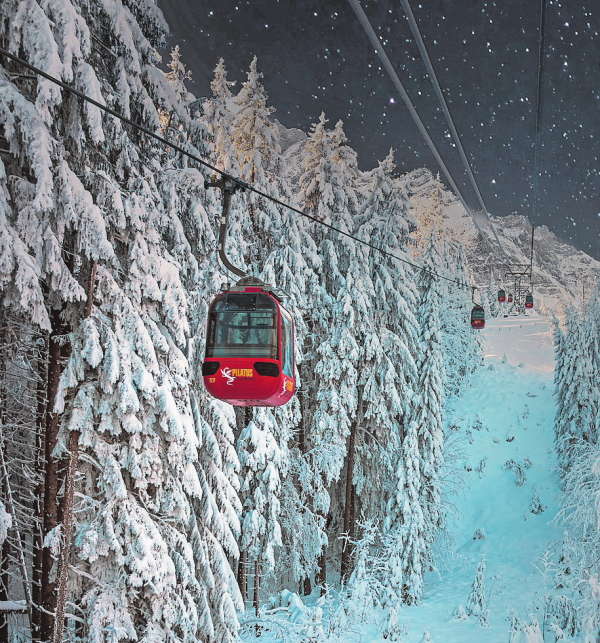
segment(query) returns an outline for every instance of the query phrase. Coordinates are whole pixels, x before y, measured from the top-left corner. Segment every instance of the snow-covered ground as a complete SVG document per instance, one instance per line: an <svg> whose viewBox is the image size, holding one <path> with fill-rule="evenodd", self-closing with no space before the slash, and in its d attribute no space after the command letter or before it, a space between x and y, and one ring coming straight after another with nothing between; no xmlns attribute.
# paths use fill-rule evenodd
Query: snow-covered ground
<svg viewBox="0 0 600 643"><path fill-rule="evenodd" d="M549 546L560 538L559 529L551 522L557 511L557 477L555 472L556 460L553 447L553 376L554 362L550 324L547 318L533 314L527 317L513 317L490 320L483 331L485 342L484 366L475 373L471 387L457 404L451 418L467 436L465 467L469 470L467 488L457 504L457 523L455 527L456 558L440 578L429 575L423 600L419 606L402 609L400 621L411 623L408 642L419 642L427 625L433 643L500 643L508 641L510 623L504 619L513 607L523 618L534 611L535 593L543 591L541 576L532 564ZM486 594L491 590L489 628L482 628L471 615L465 622L449 619L457 605L466 605L476 566L484 554ZM515 485L516 472L503 466L511 459L522 465L527 457L532 464L523 470L527 480L520 486ZM534 483L546 511L535 515L530 511ZM478 529L485 530L485 539L472 538ZM481 472L476 471L483 459L485 464ZM384 640L375 636L371 641Z"/></svg>

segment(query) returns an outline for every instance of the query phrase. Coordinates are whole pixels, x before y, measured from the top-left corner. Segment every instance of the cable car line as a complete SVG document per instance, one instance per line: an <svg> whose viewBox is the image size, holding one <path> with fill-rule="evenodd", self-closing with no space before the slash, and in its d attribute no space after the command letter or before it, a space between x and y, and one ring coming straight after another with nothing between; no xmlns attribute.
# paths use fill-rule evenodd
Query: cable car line
<svg viewBox="0 0 600 643"><path fill-rule="evenodd" d="M354 241L370 248L385 256L402 262L421 272L441 279L454 284L462 288L470 288L468 284L441 274L423 267L400 256L352 235L305 212L268 194L238 178L227 173L173 142L170 141L92 98L73 87L50 75L6 50L0 46L0 54L1 54L75 95L116 118L187 157L235 184L240 188L254 193L274 203L306 218ZM490 245L475 220L475 224L485 240Z"/></svg>
<svg viewBox="0 0 600 643"><path fill-rule="evenodd" d="M402 98L414 121L451 186L453 190L472 219L479 233L493 253L500 259L496 250L484 234L472 211L468 205L436 148L432 140L399 78L369 20L357 0L348 0L381 60L395 86Z"/></svg>
<svg viewBox="0 0 600 643"><path fill-rule="evenodd" d="M409 0L400 0L429 76L451 132L471 184L500 249L505 258L507 267L509 264L509 259L502 245L490 218L478 185L465 152L458 132L455 125L444 96L443 92L432 64L410 5Z"/></svg>
<svg viewBox="0 0 600 643"><path fill-rule="evenodd" d="M544 68L544 56L546 21L546 0L541 0L540 35L538 58L538 74L536 108L536 119L534 149L534 173L533 182L532 215L531 220L532 228L531 245L530 268L530 286L533 287L533 264L534 242L535 220L537 204L538 175L539 171L539 153L541 129L542 105L543 74Z"/></svg>

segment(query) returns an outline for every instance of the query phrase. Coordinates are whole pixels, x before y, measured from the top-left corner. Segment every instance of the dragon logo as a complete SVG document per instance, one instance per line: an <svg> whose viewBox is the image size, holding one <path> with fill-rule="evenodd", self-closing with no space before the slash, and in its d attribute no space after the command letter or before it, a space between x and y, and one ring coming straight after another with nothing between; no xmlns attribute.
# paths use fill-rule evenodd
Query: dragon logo
<svg viewBox="0 0 600 643"><path fill-rule="evenodd" d="M228 381L227 380L227 385L232 385L235 379L236 378L232 375L231 368L226 367L228 368L225 368L221 369L221 373Z"/></svg>

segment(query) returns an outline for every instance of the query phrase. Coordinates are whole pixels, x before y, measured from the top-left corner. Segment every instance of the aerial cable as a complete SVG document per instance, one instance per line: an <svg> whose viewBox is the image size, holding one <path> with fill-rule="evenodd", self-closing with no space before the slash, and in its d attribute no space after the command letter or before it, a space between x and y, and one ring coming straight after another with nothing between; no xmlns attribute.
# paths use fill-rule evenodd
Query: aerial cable
<svg viewBox="0 0 600 643"><path fill-rule="evenodd" d="M20 64L31 71L43 77L98 108L165 145L218 174L244 189L254 193L274 203L306 218L354 241L370 248L385 256L402 262L421 272L444 280L464 288L469 288L467 284L457 279L453 279L421 266L402 257L350 234L266 193L216 167L195 154L190 152L121 114L104 105L71 86L41 70L1 47L0 54Z"/></svg>
<svg viewBox="0 0 600 643"><path fill-rule="evenodd" d="M530 282L531 288L533 281L533 264L534 242L535 220L537 204L538 177L539 169L539 154L541 127L542 107L542 99L544 60L545 30L546 20L546 0L541 0L540 37L538 59L538 74L536 106L536 119L535 130L534 153L534 166L533 189L531 222L532 226L530 268Z"/></svg>
<svg viewBox="0 0 600 643"><path fill-rule="evenodd" d="M491 244L484 234L473 213L466 202L434 144L400 80L383 47L358 1L359 0L349 0L350 3L389 75L396 88L400 94L415 123L425 140L456 195L457 195L463 206L472 219L479 233L493 253L498 256L497 250Z"/></svg>
<svg viewBox="0 0 600 643"><path fill-rule="evenodd" d="M502 245L490 218L477 183L472 171L469 161L466 155L459 135L446 102L445 98L429 56L408 0L400 0L422 58L435 91L446 118L447 122L460 155L472 186L486 218L501 251L504 256L508 266L509 259Z"/></svg>

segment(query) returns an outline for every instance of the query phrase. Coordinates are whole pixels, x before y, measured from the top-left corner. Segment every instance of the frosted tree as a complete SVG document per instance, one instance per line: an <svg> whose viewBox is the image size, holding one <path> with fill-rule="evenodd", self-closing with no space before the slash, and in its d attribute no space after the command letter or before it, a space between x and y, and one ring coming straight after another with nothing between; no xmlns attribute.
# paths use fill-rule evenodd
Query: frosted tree
<svg viewBox="0 0 600 643"><path fill-rule="evenodd" d="M204 113L201 120L206 127L212 139L211 145L213 149L212 156L215 166L235 176L240 175L235 152L232 146L233 130L233 121L234 115L231 109L233 97L230 88L236 83L227 80L227 73L223 59L221 57L214 71L214 77L211 83L213 98L205 101L203 105Z"/></svg>
<svg viewBox="0 0 600 643"><path fill-rule="evenodd" d="M360 465L357 469L357 490L360 494L361 504L369 514L382 516L391 490L395 484L395 462L400 451L417 385L416 359L419 351L418 325L415 317L417 293L413 275L403 260L409 260L406 250L409 232L414 226L414 221L408 211L408 201L403 184L393 176L394 167L393 154L391 150L388 155L370 174L371 190L360 207L358 218L361 224L357 232L360 237L394 256L385 256L378 252L368 251L367 259L372 290L365 290L368 298L376 302L378 308L373 317L370 333L361 341L366 348L362 367L360 384L361 428L366 429L363 435L376 437L359 443ZM373 472L378 483L373 484Z"/></svg>
<svg viewBox="0 0 600 643"><path fill-rule="evenodd" d="M237 110L233 122L232 145L236 155L242 179L259 188L271 196L278 198L285 195L280 194L280 180L277 175L281 164L277 128L269 117L275 110L267 105L267 96L261 81L262 75L257 68L257 58L253 57L247 79L234 101ZM281 217L278 206L252 192L245 195L246 204L245 214L241 214L238 221L239 231L235 225L236 219L234 215L231 236L233 242L240 237L247 240L246 262L251 271L258 275L262 263L274 245L274 239L281 225Z"/></svg>
<svg viewBox="0 0 600 643"><path fill-rule="evenodd" d="M560 559L561 571L559 578L567 582L572 578L579 578L586 583L597 571L597 561L600 554L599 513L596 500L600 485L599 467L600 461L600 450L597 444L591 445L581 441L572 450L569 457L569 468L565 471L563 482L564 487L561 497L561 507L558 516L566 531L563 540L563 552ZM592 595L598 589L590 585L589 589Z"/></svg>
<svg viewBox="0 0 600 643"><path fill-rule="evenodd" d="M419 643L432 643L432 640L429 634L429 629L425 627L423 635Z"/></svg>
<svg viewBox="0 0 600 643"><path fill-rule="evenodd" d="M176 45L171 52L171 60L167 66L171 71L165 73L165 77L176 95L176 100L180 103L186 103L189 93L185 85L185 80L191 80L191 71L185 69L185 65L182 63L179 45Z"/></svg>
<svg viewBox="0 0 600 643"><path fill-rule="evenodd" d="M421 502L424 514L426 534L425 538L429 549L433 543L436 533L441 527L443 520L441 512L441 485L440 474L443 463L443 408L444 388L442 383L444 375L442 356L442 342L438 309L439 303L438 278L434 276L434 272L438 272L440 260L437 250L436 234L432 233L424 253L424 265L430 272L423 272L421 276L421 289L422 293L419 311L421 353L417 364L419 401L415 406L414 418L418 428L422 475L421 488Z"/></svg>
<svg viewBox="0 0 600 643"><path fill-rule="evenodd" d="M279 496L281 480L286 475L287 463L286 454L278 445L277 426L271 413L268 409L259 408L255 410L253 420L243 429L238 442L238 451L243 474L241 489L244 500L242 516L242 534L240 546L254 562L254 605L258 616L260 593L260 582L263 566L268 571L273 571L276 551L282 545L281 534L281 527L279 522L280 506Z"/></svg>
<svg viewBox="0 0 600 643"><path fill-rule="evenodd" d="M309 386L311 369L306 382L302 376L305 357L303 348L309 341L307 337L309 327L314 328L312 315L305 321L305 311L314 308L314 298L319 299L318 278L313 269L319 267L316 245L309 233L305 220L298 218L291 210L283 214L283 225L277 244L265 262L262 277L268 283L275 283L291 296L284 303L295 319L296 368L296 395L288 405L274 410L278 423L297 436L290 448L289 461L289 475L282 481L281 522L284 546L279 563L281 569L291 573L295 582L303 581L303 591L308 594L312 590L310 578L322 556L322 551L327 543L325 531L325 517L329 508L329 496L324 486L323 467L328 463L319 459L319 450L316 442L309 434L311 405L305 403L305 391ZM317 571L316 583L323 584Z"/></svg>
<svg viewBox="0 0 600 643"><path fill-rule="evenodd" d="M402 458L399 462L396 474L397 480L396 487L388 503L388 508L384 526L386 545L389 550L388 565L384 572L384 582L391 590L397 599L409 605L417 603L422 595L424 566L427 544L425 537L425 529L426 525L421 503L421 484L422 476L417 422L409 423L402 447Z"/></svg>
<svg viewBox="0 0 600 643"><path fill-rule="evenodd" d="M323 523L330 507L329 486L340 477L346 451L346 441L356 409L356 363L359 355L358 346L348 325L352 299L340 265L340 255L355 253L353 243L342 236L318 227L314 236L316 245L307 248L306 256L312 275L306 281L306 291L311 311L307 321L307 337L306 356L300 374L308 373L306 390L300 392L302 422L299 445L303 462L307 493L314 512L322 517ZM306 147L302 173L299 179L300 191L298 197L305 211L312 216L343 230L352 230L352 214L356 212L356 195L353 188L354 154L343 145L345 138L340 121L333 133L325 129L326 119L322 113L318 123L313 124ZM316 582L323 586L325 579L325 550L320 557Z"/></svg>
<svg viewBox="0 0 600 643"><path fill-rule="evenodd" d="M484 612L486 608L485 593L485 573L486 567L483 557L482 560L478 563L475 575L466 604L466 610L469 615L480 617Z"/></svg>
<svg viewBox="0 0 600 643"><path fill-rule="evenodd" d="M570 456L570 450L580 440L591 442L595 433L599 393L593 377L595 371L592 346L587 347L582 321L574 310L570 309L567 313L565 332L560 348L562 352L559 370L555 377L556 414L555 423L555 440L557 448L559 463L563 472L568 468Z"/></svg>
<svg viewBox="0 0 600 643"><path fill-rule="evenodd" d="M443 307L440 311L440 316L445 375L444 380L445 393L449 396L458 396L468 380L469 376L480 363L482 340L480 334L469 325L470 313L473 306L471 284L471 280L463 246L452 242L447 236L442 235L443 261L446 267L446 274L454 279L454 283L445 283L446 292L445 296L451 304Z"/></svg>

